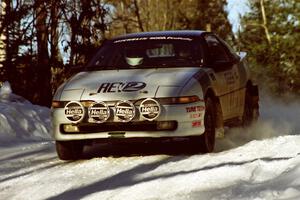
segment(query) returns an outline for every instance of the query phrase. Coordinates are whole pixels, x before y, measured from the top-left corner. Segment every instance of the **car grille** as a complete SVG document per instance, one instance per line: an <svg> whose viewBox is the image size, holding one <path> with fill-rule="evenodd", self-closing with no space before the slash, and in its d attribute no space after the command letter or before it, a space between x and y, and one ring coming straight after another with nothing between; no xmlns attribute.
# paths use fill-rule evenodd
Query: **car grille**
<svg viewBox="0 0 300 200"><path fill-rule="evenodd" d="M64 134L88 133L97 133L101 132L118 131L169 131L173 131L177 129L178 123L178 122L173 120L171 121L149 121L129 122L125 123L121 122L108 122L99 124L95 123L82 123L74 125L74 124L71 126L76 126L78 129L78 131L66 131L64 127L65 126L70 125L68 124L61 124L60 129L60 131Z"/></svg>

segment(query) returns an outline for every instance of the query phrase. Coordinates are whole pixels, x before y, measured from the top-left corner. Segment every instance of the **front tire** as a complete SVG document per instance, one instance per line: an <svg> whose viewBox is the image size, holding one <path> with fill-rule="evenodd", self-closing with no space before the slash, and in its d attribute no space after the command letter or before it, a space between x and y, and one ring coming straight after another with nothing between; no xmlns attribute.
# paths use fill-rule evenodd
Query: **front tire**
<svg viewBox="0 0 300 200"><path fill-rule="evenodd" d="M214 150L215 142L215 107L214 103L211 98L207 98L205 102L205 107L206 107L205 111L204 120L205 132L201 135L202 149L203 152L206 153L212 152Z"/></svg>
<svg viewBox="0 0 300 200"><path fill-rule="evenodd" d="M197 152L208 153L212 152L214 150L215 142L215 106L213 101L211 98L207 98L205 102L205 110L204 121L205 131L202 135L198 136L192 136L189 138L190 142L189 143L193 153Z"/></svg>
<svg viewBox="0 0 300 200"><path fill-rule="evenodd" d="M61 160L75 160L79 159L83 151L83 149L84 145L83 145L82 141L56 141L56 149L58 156Z"/></svg>

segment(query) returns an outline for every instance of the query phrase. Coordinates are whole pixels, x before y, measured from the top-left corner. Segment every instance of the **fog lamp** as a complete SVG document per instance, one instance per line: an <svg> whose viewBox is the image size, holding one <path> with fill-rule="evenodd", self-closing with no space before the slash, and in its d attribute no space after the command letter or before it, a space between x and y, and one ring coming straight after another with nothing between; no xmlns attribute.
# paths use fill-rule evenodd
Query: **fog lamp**
<svg viewBox="0 0 300 200"><path fill-rule="evenodd" d="M173 130L177 129L177 122L175 121L160 121L158 122L157 123L157 130Z"/></svg>
<svg viewBox="0 0 300 200"><path fill-rule="evenodd" d="M65 125L63 125L63 128L64 132L79 132L79 128L75 125L69 124Z"/></svg>

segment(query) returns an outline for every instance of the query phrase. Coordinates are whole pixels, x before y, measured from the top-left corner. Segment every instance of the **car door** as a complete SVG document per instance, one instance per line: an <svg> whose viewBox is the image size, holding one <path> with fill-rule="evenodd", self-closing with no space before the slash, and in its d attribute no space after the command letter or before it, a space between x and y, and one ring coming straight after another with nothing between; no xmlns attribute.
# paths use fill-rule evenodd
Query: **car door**
<svg viewBox="0 0 300 200"><path fill-rule="evenodd" d="M240 88L240 77L238 68L238 64L232 62L234 58L231 55L226 47L215 35L211 34L206 34L204 37L207 47L208 65L212 70L210 77L214 76L214 80L213 84L214 90L216 94L219 98L222 109L223 117L224 120L230 119L238 116L239 110L241 106L241 102L242 100L240 95L238 91Z"/></svg>

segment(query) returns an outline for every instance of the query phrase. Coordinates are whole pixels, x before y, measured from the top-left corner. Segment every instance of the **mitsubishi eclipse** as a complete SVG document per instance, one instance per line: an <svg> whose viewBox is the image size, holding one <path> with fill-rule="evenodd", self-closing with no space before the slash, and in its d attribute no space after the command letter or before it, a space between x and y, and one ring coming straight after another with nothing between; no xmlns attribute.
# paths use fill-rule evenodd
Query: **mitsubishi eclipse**
<svg viewBox="0 0 300 200"><path fill-rule="evenodd" d="M246 53L237 53L233 50L221 39L213 33L204 31L164 31L162 32L145 32L125 35L105 41L98 51L81 72L72 77L58 88L53 98L52 105L52 112L53 132L56 143L56 147L59 158L65 160L78 159L85 145L95 142L101 142L136 139L145 140L150 139L187 139L195 149L200 149L204 152L212 152L215 145L215 138L224 134L224 126L241 125L247 125L256 120L259 114L258 97L258 88L251 78L249 70L245 61Z"/></svg>

